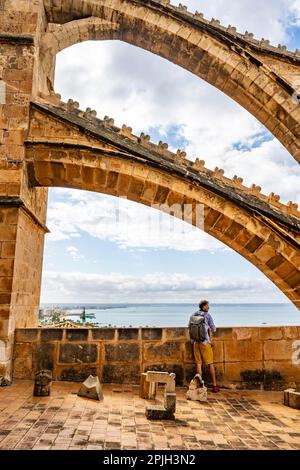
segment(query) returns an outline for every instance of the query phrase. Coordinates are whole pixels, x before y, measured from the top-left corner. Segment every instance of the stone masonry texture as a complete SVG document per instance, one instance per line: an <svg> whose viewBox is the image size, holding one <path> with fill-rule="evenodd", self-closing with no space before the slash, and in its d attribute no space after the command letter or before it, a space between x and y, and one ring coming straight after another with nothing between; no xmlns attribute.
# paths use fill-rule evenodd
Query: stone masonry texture
<svg viewBox="0 0 300 470"><path fill-rule="evenodd" d="M149 370L163 371L176 374L176 385L188 385L195 373L195 365L187 329L183 328L157 328L158 334L154 334L155 329L150 329L151 335L147 334L148 328L132 329L108 329L109 335L105 335L106 329L86 329L87 341L82 340L82 333L75 339L70 329L36 328L38 329L17 329L14 350L14 379L33 379L35 372L42 368L51 369L54 380L84 381L90 374L98 375L101 383L140 384L140 374ZM224 387L231 388L269 390L283 390L290 387L296 387L300 382L300 327L243 327L241 328L219 328L214 338L214 356L218 381ZM203 379L209 384L207 369L203 367ZM132 339L131 331L134 333L136 339ZM123 339L119 339L120 332Z"/></svg>
<svg viewBox="0 0 300 470"><path fill-rule="evenodd" d="M103 2L84 0L0 0L0 76L1 84L0 127L0 375L11 377L15 329L37 328L44 240L46 232L47 187L68 187L124 197L145 205L162 204L175 207L174 216L180 217L184 203L191 206L191 224L196 224L197 206L204 206L204 231L220 240L254 265L269 279L300 309L300 213L295 203L282 204L277 194L263 195L260 187L254 184L247 189L240 177L226 178L222 169L208 170L202 160L190 161L182 151L170 152L166 143L153 144L147 135L134 136L128 124L117 129L112 118L98 119L91 108L81 111L78 104L71 99L65 104L55 92L54 82L56 55L64 49L86 40L121 40L156 54L193 73L233 99L259 120L282 144L296 161L300 162L300 109L294 84L300 81L300 52L289 52L284 46L272 47L267 40L258 40L250 33L240 34L233 26L225 27L214 19L208 20L198 13L192 14L182 5L172 6L168 0L110 0ZM42 344L29 354L26 344L26 355L16 357L15 373L23 375L36 363L52 365L58 377L81 379L83 367L90 371L105 369L105 376L115 381L120 369L120 351L114 341L118 341L133 365L127 372L126 380L136 380L141 370L149 365L160 368L163 363L155 359L164 355L166 365L177 365L177 372L182 382L192 373L191 366L182 366L182 360L190 356L179 331L164 342L162 329L144 332L143 338L136 330L118 332L118 339L112 336L114 331L88 333L84 331L65 334L62 341L59 333L43 333L39 340ZM235 357L244 354L246 363L258 370L277 370L276 375L293 374L294 367L289 365L286 373L281 360L288 361L284 340L275 348L265 339L267 345L244 338L243 343L228 346L224 336L224 344L216 350L218 357L230 358L218 368L219 377L230 374L238 376L234 366ZM76 345L88 342L95 340L80 354ZM105 368L106 357L115 362L114 369ZM181 350L176 350L176 342L181 343ZM70 367L72 357L78 362ZM59 349L63 341L70 344Z"/></svg>

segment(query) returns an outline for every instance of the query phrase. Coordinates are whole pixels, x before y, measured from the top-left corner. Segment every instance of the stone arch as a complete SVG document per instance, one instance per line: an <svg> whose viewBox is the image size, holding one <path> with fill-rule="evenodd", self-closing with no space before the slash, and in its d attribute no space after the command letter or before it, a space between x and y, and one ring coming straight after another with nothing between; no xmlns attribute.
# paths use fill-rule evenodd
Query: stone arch
<svg viewBox="0 0 300 470"><path fill-rule="evenodd" d="M27 165L32 187L64 187L86 190L126 198L147 206L160 205L159 209L182 207L185 203L191 208L193 215L189 222L195 225L197 204L204 205L204 231L224 243L253 264L283 292L296 306L300 309L299 294L299 253L285 238L278 233L272 224L220 196L200 186L191 184L187 179L171 174L162 168L150 167L137 159L112 156L108 150L68 144L63 147L57 143L36 143L27 147ZM170 214L181 218L183 211L176 211Z"/></svg>
<svg viewBox="0 0 300 470"><path fill-rule="evenodd" d="M129 0L112 0L108 3L89 0L79 0L75 3L68 0L60 3L59 9L53 0L44 0L45 8L50 24L42 40L40 57L41 83L40 92L47 95L52 91L55 65L55 55L66 47L87 40L117 39L137 46L160 56L182 67L203 79L230 97L246 109L264 125L283 144L296 160L300 161L299 137L300 127L300 106L292 97L294 92L293 81L300 78L300 61L298 57L293 58L281 51L271 52L263 46L255 46L246 39L242 39L231 33L188 14L168 5L167 1L154 1L141 2Z"/></svg>

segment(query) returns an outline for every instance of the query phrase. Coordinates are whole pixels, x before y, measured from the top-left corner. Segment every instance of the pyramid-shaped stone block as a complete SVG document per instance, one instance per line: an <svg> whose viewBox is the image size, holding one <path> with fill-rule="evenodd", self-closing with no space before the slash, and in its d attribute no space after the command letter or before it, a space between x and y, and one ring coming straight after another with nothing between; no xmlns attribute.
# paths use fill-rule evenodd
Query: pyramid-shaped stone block
<svg viewBox="0 0 300 470"><path fill-rule="evenodd" d="M98 378L99 377L90 375L82 384L77 395L81 397L88 398L96 400L103 400L103 395L101 386Z"/></svg>

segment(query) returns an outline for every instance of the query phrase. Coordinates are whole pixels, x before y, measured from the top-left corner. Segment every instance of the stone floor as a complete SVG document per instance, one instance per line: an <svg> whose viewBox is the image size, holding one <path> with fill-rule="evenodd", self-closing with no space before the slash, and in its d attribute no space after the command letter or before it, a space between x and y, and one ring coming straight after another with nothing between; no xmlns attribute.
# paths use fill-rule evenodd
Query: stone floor
<svg viewBox="0 0 300 470"><path fill-rule="evenodd" d="M283 392L234 391L225 389L218 394L209 393L209 403L190 402L185 399L186 388L177 388L177 408L175 421L148 421L145 417L145 406L148 402L138 397L139 387L104 385L104 401L98 402L76 396L79 387L79 383L59 382L53 383L51 397L36 398L32 396L33 383L29 381L19 381L8 387L0 388L0 449L127 449L183 449L187 450L202 449L300 449L300 411L283 406ZM162 398L159 391L158 402Z"/></svg>

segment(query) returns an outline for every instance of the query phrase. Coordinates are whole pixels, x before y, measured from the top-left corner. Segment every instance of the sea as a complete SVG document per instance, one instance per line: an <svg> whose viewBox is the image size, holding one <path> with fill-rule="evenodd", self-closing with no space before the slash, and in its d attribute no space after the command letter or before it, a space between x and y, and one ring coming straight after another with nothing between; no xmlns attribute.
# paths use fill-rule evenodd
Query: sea
<svg viewBox="0 0 300 470"><path fill-rule="evenodd" d="M195 312L198 308L197 304L179 303L125 303L89 304L70 303L66 304L42 304L41 309L58 307L67 311L69 320L79 321L81 311L85 308L86 320L90 323L96 323L101 327L183 327L187 326L190 315ZM252 326L289 326L296 325L300 326L300 311L294 306L288 303L278 304L265 303L255 304L230 304L210 303L210 312L217 327Z"/></svg>

